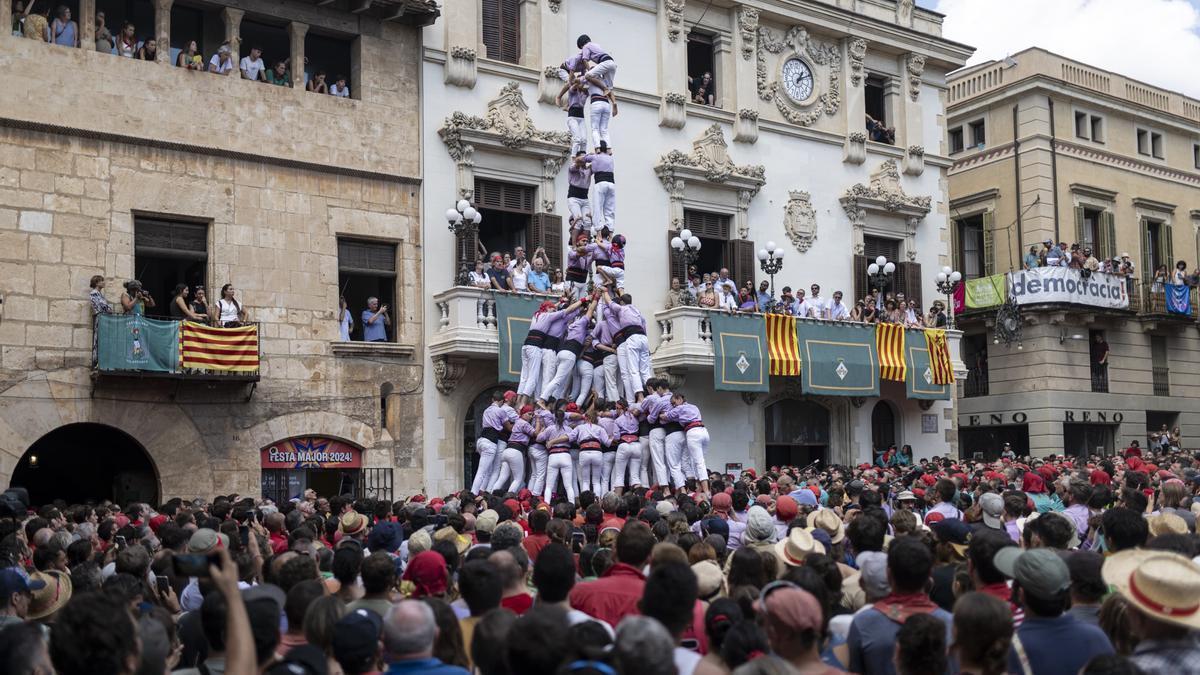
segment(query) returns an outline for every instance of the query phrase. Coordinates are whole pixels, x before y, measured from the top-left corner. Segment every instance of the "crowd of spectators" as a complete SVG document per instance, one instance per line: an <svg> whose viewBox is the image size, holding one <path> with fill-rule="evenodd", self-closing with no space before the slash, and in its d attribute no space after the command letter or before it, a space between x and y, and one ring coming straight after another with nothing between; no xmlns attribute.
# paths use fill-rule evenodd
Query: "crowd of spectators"
<svg viewBox="0 0 1200 675"><path fill-rule="evenodd" d="M751 279L739 284L729 276L728 268L699 276L692 267L686 287L679 278L673 278L667 297L666 308L687 305L733 313L776 313L812 319L869 323L892 323L914 328L944 328L947 324L945 302L936 299L924 313L916 300L907 298L903 292L883 292L873 289L852 305L844 300L842 290L834 291L830 297L822 296L819 284L812 284L808 293L802 288L782 287L780 298L775 298L767 281L763 281L756 287Z"/></svg>
<svg viewBox="0 0 1200 675"><path fill-rule="evenodd" d="M513 253L491 253L486 262L483 258L476 258L473 270L470 271L470 284L475 288L524 293L548 294L561 295L568 289L561 269L552 265L544 249L540 246L535 250L532 258L527 258L524 247L516 246Z"/></svg>
<svg viewBox="0 0 1200 675"><path fill-rule="evenodd" d="M233 495L160 504L52 503L33 509L22 489L9 489L0 501L0 673L358 673L515 674L861 673L871 675L950 673L1144 673L1151 675L1197 672L1200 594L1200 540L1196 536L1200 456L1128 450L1122 457L1017 457L1008 449L997 462L922 458L907 466L772 467L769 471L709 476L711 493L650 487L545 503L529 492L409 496L393 503L341 496L325 499L308 490L284 503Z"/></svg>
<svg viewBox="0 0 1200 675"><path fill-rule="evenodd" d="M119 299L119 313L104 295L107 280L101 275L94 275L90 280L89 301L93 316L104 314L122 313L142 316L153 315L164 315L179 321L186 320L221 327L238 327L248 322L246 307L236 297L237 292L231 283L223 285L216 302L209 304L204 287L197 286L193 294L191 287L184 283L176 284L166 310L160 307L150 292L145 289L139 280L129 280L123 284L124 290ZM158 310L149 314L146 310Z"/></svg>

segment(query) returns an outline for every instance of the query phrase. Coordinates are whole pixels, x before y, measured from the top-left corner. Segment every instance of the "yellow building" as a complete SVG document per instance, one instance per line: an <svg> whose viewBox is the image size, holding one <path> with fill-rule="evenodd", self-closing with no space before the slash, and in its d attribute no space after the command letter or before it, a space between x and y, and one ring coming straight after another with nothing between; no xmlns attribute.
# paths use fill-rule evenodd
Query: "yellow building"
<svg viewBox="0 0 1200 675"><path fill-rule="evenodd" d="M958 71L948 78L945 152L955 160L949 174L953 264L968 280L1002 273L1019 312L997 312L996 301L971 297L958 325L964 330L963 358L971 372L963 386L959 417L961 453L998 453L1004 442L1037 455L1119 450L1137 439L1145 447L1149 430L1182 426L1184 446L1200 429L1195 413L1200 407L1195 391L1200 372L1194 289L1181 292L1190 302L1190 313L1169 312L1166 288L1154 283L1155 270L1184 261L1189 274L1197 267L1200 206L1200 101L1035 48ZM1098 260L1128 257L1134 272L1126 277L1086 276L1075 270L1022 272L1027 254L1042 255L1047 240L1090 248ZM1101 362L1100 339L1109 345L1108 358Z"/></svg>

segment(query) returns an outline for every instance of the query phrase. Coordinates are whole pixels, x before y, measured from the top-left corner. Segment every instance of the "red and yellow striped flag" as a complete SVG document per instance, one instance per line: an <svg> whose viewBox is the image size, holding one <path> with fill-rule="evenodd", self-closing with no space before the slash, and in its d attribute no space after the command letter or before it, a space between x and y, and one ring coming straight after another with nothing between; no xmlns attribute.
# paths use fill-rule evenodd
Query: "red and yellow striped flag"
<svg viewBox="0 0 1200 675"><path fill-rule="evenodd" d="M880 365L880 375L881 379L904 382L906 377L905 344L905 328L899 324L876 324L876 333L877 349Z"/></svg>
<svg viewBox="0 0 1200 675"><path fill-rule="evenodd" d="M254 325L231 328L211 327L196 323L185 321L181 327L181 366L187 368L238 373L250 373L257 372L259 367L258 327Z"/></svg>
<svg viewBox="0 0 1200 675"><path fill-rule="evenodd" d="M769 370L769 375L798 376L801 370L801 363L796 323L796 319L790 315L767 313L766 318L767 338L770 363Z"/></svg>
<svg viewBox="0 0 1200 675"><path fill-rule="evenodd" d="M924 329L930 362L930 368L932 375L932 384L940 385L953 384L955 380L945 330L937 329Z"/></svg>

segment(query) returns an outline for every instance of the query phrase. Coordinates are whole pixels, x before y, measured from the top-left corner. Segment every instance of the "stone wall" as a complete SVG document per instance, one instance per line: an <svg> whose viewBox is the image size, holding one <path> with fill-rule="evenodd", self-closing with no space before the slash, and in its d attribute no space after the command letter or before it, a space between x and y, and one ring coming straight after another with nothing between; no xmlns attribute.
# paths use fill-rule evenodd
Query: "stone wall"
<svg viewBox="0 0 1200 675"><path fill-rule="evenodd" d="M421 353L423 324L418 183L402 179L370 178L270 164L246 159L0 126L0 378L0 483L6 484L23 452L42 435L65 423L100 422L125 430L147 449L158 470L163 496L258 491L258 448L287 436L310 434L341 437L365 448L364 466L394 467L397 493L422 485L422 367L419 361L393 351L339 356L332 349L338 293L337 235L368 237L397 243L396 341ZM134 276L133 214L184 217L209 222L208 285L235 284L252 321L262 322L263 377L247 402L245 388L149 380L117 381L90 378L92 331L87 297L89 277L101 273L108 281L107 298L119 307L120 283ZM392 383L388 428L380 427L380 386Z"/></svg>

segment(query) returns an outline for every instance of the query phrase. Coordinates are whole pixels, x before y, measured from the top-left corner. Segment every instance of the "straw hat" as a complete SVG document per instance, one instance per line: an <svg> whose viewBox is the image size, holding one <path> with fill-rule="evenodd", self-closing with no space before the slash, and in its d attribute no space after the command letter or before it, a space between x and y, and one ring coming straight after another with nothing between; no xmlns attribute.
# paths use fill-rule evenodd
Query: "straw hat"
<svg viewBox="0 0 1200 675"><path fill-rule="evenodd" d="M432 537L433 541L450 541L454 544L460 556L464 554L470 548L471 544L470 540L463 535L459 534L451 526L445 526L435 532Z"/></svg>
<svg viewBox="0 0 1200 675"><path fill-rule="evenodd" d="M819 528L827 532L830 536L830 540L832 544L837 544L844 540L845 536L845 531L841 520L833 510L823 509L816 512L811 516L810 520L811 526L807 528L810 532L815 528Z"/></svg>
<svg viewBox="0 0 1200 675"><path fill-rule="evenodd" d="M348 536L354 536L360 534L367 528L368 524L367 518L361 514L353 511L348 511L340 517L340 528L343 533Z"/></svg>
<svg viewBox="0 0 1200 675"><path fill-rule="evenodd" d="M1200 565L1182 555L1170 552L1139 549L1131 549L1114 554L1105 561L1102 571L1104 581L1140 611L1153 619L1193 629L1200 629Z"/></svg>
<svg viewBox="0 0 1200 675"><path fill-rule="evenodd" d="M60 571L54 570L36 572L30 575L30 582L42 581L46 585L37 590L32 591L32 597L28 610L27 618L31 620L41 619L49 616L60 610L71 599L73 586L70 576Z"/></svg>
<svg viewBox="0 0 1200 675"><path fill-rule="evenodd" d="M803 566L806 556L811 553L825 553L824 546L813 538L812 533L805 529L797 527L791 530L786 538L776 543L774 547L776 556L788 566L796 567Z"/></svg>
<svg viewBox="0 0 1200 675"><path fill-rule="evenodd" d="M1161 513L1161 514L1147 518L1151 538L1166 534L1181 534L1186 535L1189 533L1187 522L1181 517L1173 513Z"/></svg>

